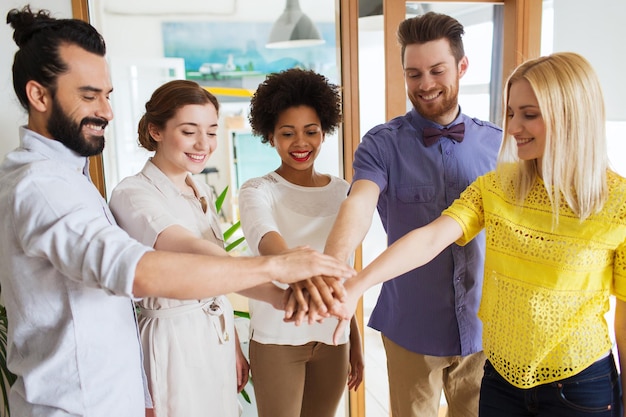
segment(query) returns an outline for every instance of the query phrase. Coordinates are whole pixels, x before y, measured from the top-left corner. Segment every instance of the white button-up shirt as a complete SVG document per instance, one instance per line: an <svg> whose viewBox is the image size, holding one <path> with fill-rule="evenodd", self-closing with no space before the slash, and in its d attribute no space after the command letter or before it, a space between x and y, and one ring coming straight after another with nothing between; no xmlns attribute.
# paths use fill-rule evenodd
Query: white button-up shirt
<svg viewBox="0 0 626 417"><path fill-rule="evenodd" d="M87 176L87 159L76 154L57 141L48 139L25 128L20 128L21 146L7 155L0 168L0 280L3 300L8 312L8 366L19 377L11 390L9 401L12 416L143 416L145 406L149 401L142 376L140 345L132 301L132 286L137 263L149 248L138 243L118 227L104 200Z"/></svg>

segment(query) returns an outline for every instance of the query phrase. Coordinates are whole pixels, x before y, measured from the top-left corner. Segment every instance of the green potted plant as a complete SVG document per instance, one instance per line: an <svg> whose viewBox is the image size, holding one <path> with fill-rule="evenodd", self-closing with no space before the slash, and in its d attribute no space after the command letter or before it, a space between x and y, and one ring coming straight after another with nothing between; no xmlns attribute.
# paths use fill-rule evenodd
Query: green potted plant
<svg viewBox="0 0 626 417"><path fill-rule="evenodd" d="M7 326L8 322L6 308L2 305L0 305L0 379L1 377L0 388L2 391L2 406L0 409L0 416L9 416L8 395L10 388L16 380L16 376L10 372L7 366Z"/></svg>
<svg viewBox="0 0 626 417"><path fill-rule="evenodd" d="M237 221L232 225L223 233L223 237L225 244L225 250L228 252L232 251L245 241L245 237L240 237L231 242L229 241L233 236L241 227L240 221ZM229 187L227 185L226 188L217 196L215 204L218 214L222 209ZM235 310L234 315L241 318L250 319L250 316L249 312ZM247 403L251 404L251 400L249 395L244 388L241 392L242 396ZM251 378L248 382L252 383Z"/></svg>
<svg viewBox="0 0 626 417"><path fill-rule="evenodd" d="M225 231L223 233L223 237L225 244L225 249L228 253L234 249L244 242L245 238L243 236L231 242L229 241L241 226L239 220L233 224ZM219 213L222 209L229 187L227 185L224 190L217 196L215 204L217 213Z"/></svg>

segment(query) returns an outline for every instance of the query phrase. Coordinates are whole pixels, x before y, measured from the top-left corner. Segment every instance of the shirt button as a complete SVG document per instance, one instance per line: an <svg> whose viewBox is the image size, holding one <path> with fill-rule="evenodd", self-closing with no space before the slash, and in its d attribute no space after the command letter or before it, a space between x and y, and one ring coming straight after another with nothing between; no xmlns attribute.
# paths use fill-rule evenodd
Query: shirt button
<svg viewBox="0 0 626 417"><path fill-rule="evenodd" d="M451 153L451 151L450 150L446 150L445 154L446 152L446 155L450 155Z"/></svg>

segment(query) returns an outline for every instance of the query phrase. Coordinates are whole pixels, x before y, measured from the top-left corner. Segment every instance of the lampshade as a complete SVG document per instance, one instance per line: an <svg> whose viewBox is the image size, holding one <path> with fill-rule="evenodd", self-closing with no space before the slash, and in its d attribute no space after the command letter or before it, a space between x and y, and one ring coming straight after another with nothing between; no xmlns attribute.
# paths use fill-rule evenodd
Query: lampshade
<svg viewBox="0 0 626 417"><path fill-rule="evenodd" d="M361 31L383 31L383 0L358 0L359 10L358 29ZM430 10L430 6L426 4L407 2L406 5L406 16L407 18L423 14Z"/></svg>
<svg viewBox="0 0 626 417"><path fill-rule="evenodd" d="M310 18L301 11L298 0L287 0L286 6L284 11L274 24L271 30L268 43L266 45L267 48L286 48L310 46L317 45L325 43L318 30Z"/></svg>

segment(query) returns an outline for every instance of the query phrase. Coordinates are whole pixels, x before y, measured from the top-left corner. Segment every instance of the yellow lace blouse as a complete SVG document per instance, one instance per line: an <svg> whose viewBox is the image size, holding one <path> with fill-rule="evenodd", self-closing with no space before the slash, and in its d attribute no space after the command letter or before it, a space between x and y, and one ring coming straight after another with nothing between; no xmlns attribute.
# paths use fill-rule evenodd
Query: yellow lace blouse
<svg viewBox="0 0 626 417"><path fill-rule="evenodd" d="M503 190L501 182L493 171L479 178L443 213L457 220L463 229L464 236L456 242L461 245L469 242L483 227L486 232L486 253L483 292L479 313L484 326L483 345L485 353L496 369L508 381L518 388L527 388L569 377L579 372L607 353L612 346L604 316L609 308L609 296L612 291L619 299L626 300L626 180L613 172L608 173L609 198L602 211L581 223L565 203L560 207L559 225L553 231L550 202L541 180L532 188L522 208L515 205L509 190Z"/></svg>

